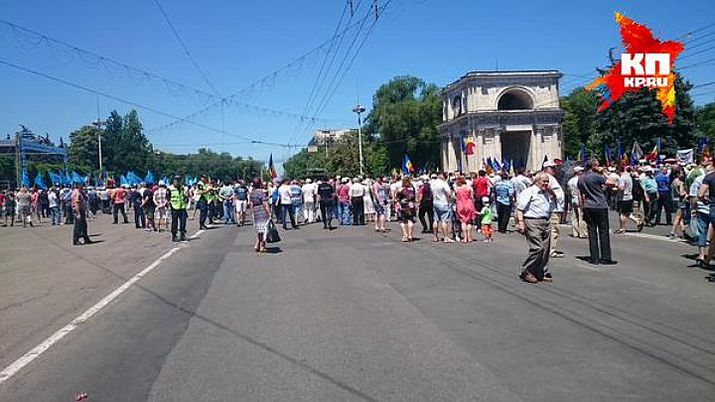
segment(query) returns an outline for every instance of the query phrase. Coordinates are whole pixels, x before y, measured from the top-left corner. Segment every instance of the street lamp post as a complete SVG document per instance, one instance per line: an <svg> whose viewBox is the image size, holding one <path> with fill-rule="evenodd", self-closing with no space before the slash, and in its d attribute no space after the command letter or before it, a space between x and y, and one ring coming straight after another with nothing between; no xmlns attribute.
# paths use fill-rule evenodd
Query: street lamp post
<svg viewBox="0 0 715 402"><path fill-rule="evenodd" d="M98 152L99 166L99 170L100 176L102 173L103 167L102 158L103 160L102 149L102 126L106 126L108 122L107 120L103 121L99 119L98 119L92 123L99 130L98 133Z"/></svg>
<svg viewBox="0 0 715 402"><path fill-rule="evenodd" d="M363 149L362 148L362 138L361 127L362 123L361 119L361 115L366 109L362 106L358 104L353 110L357 115L358 123L358 132L359 154L359 161L360 175L364 177Z"/></svg>

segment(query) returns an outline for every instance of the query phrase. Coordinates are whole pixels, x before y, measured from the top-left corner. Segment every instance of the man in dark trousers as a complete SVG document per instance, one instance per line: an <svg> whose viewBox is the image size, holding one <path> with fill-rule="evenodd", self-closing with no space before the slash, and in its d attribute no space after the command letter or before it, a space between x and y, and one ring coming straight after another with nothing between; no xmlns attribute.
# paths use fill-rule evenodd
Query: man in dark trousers
<svg viewBox="0 0 715 402"><path fill-rule="evenodd" d="M332 230L332 220L335 203L335 190L332 184L325 179L318 181L317 191L319 206L324 229Z"/></svg>
<svg viewBox="0 0 715 402"><path fill-rule="evenodd" d="M188 198L181 183L181 177L177 175L173 179L173 183L168 189L168 197L172 220L171 222L172 242L182 241L186 241L186 224L187 214L186 210L188 202ZM180 237L177 237L177 233L180 233Z"/></svg>
<svg viewBox="0 0 715 402"><path fill-rule="evenodd" d="M89 244L93 243L89 237L86 217L86 213L88 208L88 200L86 195L83 190L83 184L79 183L75 187L71 195L71 206L74 216L73 245ZM81 237L84 241L84 243L78 242Z"/></svg>
<svg viewBox="0 0 715 402"><path fill-rule="evenodd" d="M612 258L610 244L608 206L606 192L607 188L611 188L618 185L606 177L603 172L603 169L597 160L592 160L586 166L588 170L579 180L578 185L581 200L580 205L583 209L583 215L587 226L589 238L590 257L589 262L595 265L601 264L606 265L612 265L617 263Z"/></svg>

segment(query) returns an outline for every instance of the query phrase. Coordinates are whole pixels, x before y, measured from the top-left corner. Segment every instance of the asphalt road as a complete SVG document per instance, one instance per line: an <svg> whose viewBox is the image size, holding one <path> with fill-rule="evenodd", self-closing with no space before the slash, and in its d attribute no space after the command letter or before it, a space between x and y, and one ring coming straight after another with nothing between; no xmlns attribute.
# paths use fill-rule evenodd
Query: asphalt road
<svg viewBox="0 0 715 402"><path fill-rule="evenodd" d="M689 266L694 249L685 243L665 240L660 233L613 236L615 267L593 267L574 258L587 253L587 241L563 237L566 258L551 262L554 284L527 285L516 278L527 249L524 239L514 233L497 237L495 242L466 245L433 244L428 237L407 245L400 242L395 223L392 232L381 236L368 227L341 228L328 233L316 225L282 233L283 240L272 254L258 255L252 251L252 228L217 227L178 248L126 291L0 385L0 401L70 401L82 391L95 401L335 401L352 400L407 401L459 400L512 401L713 400L715 389L715 286L704 279L710 272ZM147 234L128 225L112 226L102 217L89 228L104 243L83 247L69 247L69 226L0 230L0 371L174 247L166 234Z"/></svg>

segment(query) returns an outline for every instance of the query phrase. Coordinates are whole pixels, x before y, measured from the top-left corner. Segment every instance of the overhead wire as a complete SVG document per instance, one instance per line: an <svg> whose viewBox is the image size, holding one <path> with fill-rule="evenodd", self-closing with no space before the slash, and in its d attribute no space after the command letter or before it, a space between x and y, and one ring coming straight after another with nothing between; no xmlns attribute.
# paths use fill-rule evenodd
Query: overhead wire
<svg viewBox="0 0 715 402"><path fill-rule="evenodd" d="M204 81L211 90L217 95L221 97L220 93L218 91L191 53L176 29L174 25L166 12L162 6L159 0L153 0L162 15L165 21L171 30L178 43L179 43L185 54L192 64L195 69L202 77Z"/></svg>
<svg viewBox="0 0 715 402"><path fill-rule="evenodd" d="M182 120L182 118L173 114L166 112L154 107L149 106L98 90L94 89L60 78L56 77L4 60L0 59L0 64L34 75L53 81L100 96L134 106L169 118ZM283 144L259 140L213 127L204 124L191 121L185 121L187 123L203 129L237 138L245 141L245 143L272 145L287 148L294 148L298 145Z"/></svg>

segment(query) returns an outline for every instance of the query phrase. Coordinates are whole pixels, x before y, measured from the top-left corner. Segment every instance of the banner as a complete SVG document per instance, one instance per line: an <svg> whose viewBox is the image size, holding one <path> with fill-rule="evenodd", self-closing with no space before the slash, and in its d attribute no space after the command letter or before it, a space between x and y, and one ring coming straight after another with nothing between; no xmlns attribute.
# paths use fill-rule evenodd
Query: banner
<svg viewBox="0 0 715 402"><path fill-rule="evenodd" d="M694 151L691 147L690 149L678 150L677 151L677 158L679 163L682 164L686 165L692 163L694 163Z"/></svg>

